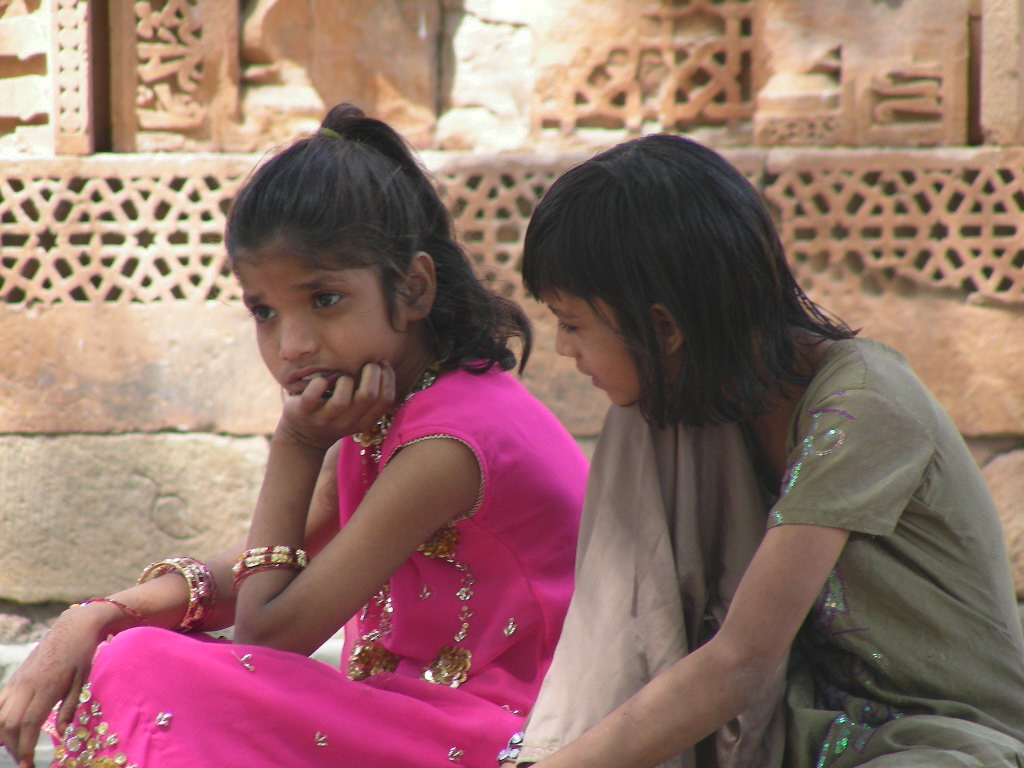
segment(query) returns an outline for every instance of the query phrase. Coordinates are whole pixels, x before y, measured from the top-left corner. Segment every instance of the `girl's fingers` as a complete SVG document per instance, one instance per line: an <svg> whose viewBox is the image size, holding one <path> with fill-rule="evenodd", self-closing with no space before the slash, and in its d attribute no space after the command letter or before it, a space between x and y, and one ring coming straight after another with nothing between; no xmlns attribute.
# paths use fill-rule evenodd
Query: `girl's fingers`
<svg viewBox="0 0 1024 768"><path fill-rule="evenodd" d="M387 400L389 404L393 403L396 395L396 374L394 368L386 362L382 364L384 380L382 388L382 397Z"/></svg>
<svg viewBox="0 0 1024 768"><path fill-rule="evenodd" d="M355 388L355 382L351 376L342 375L334 382L333 392L327 402L336 403L340 403L344 405L349 405L352 401L353 395Z"/></svg>
<svg viewBox="0 0 1024 768"><path fill-rule="evenodd" d="M57 730L59 734L63 735L64 731L72 722L78 704L79 694L81 688L82 676L76 675L74 682L65 695L61 703L57 712L56 719Z"/></svg>
<svg viewBox="0 0 1024 768"><path fill-rule="evenodd" d="M313 378L302 393L288 398L284 404L283 423L287 431L301 443L325 447L343 436L369 430L393 406L396 389L395 370L387 363L367 363L360 369L358 382L352 376L342 375L335 380L332 388L327 379Z"/></svg>
<svg viewBox="0 0 1024 768"><path fill-rule="evenodd" d="M356 404L360 406L363 412L360 419L364 429L371 427L380 417L392 407L395 395L395 378L394 369L386 363L374 364L364 366L359 389L355 394Z"/></svg>

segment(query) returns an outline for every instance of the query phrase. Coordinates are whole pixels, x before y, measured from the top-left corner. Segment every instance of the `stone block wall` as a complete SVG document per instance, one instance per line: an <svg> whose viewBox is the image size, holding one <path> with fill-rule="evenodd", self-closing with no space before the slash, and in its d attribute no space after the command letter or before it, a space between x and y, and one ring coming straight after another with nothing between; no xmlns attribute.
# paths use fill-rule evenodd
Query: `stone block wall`
<svg viewBox="0 0 1024 768"><path fill-rule="evenodd" d="M456 217L457 228L482 277L524 302L537 325L537 347L525 378L583 442L599 429L605 400L551 350L552 321L521 292L517 270L526 223L541 193L564 168L619 140L657 130L687 133L720 149L760 188L771 206L798 276L813 297L858 328L901 349L953 416L979 461L1000 507L1024 597L1024 536L1024 159L1020 0L872 3L801 0L609 0L559 3L492 0L250 0L234 4L216 0L17 0L0 4L0 387L0 611L25 620L6 624L23 632L34 605L53 605L118 588L153 558L212 550L240 534L253 505L280 397L258 359L249 320L224 262L222 224L233 194L264 151L316 126L326 106L347 99L392 122L420 149Z"/></svg>

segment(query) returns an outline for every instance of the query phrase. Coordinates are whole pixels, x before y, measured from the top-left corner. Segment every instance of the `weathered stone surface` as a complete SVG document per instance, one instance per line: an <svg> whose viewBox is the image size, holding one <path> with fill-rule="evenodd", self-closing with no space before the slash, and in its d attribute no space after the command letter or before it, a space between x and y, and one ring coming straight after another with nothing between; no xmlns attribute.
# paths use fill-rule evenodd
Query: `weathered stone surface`
<svg viewBox="0 0 1024 768"><path fill-rule="evenodd" d="M785 144L909 146L965 143L967 121L968 37L970 0L909 0L853 6L848 3L822 3L815 0L761 0L756 4L759 17L759 60L766 62L754 120L756 140L763 145Z"/></svg>
<svg viewBox="0 0 1024 768"><path fill-rule="evenodd" d="M948 411L962 433L969 436L996 436L1024 433L1024 323L1024 311L965 305L922 291L913 297L894 295L875 297L860 294L830 295L822 303L868 337L890 344L905 354L918 375ZM812 288L812 298L819 298Z"/></svg>
<svg viewBox="0 0 1024 768"><path fill-rule="evenodd" d="M53 134L53 149L58 154L88 154L95 150L97 125L105 123L95 113L97 107L93 95L98 89L97 80L106 74L96 71L103 68L94 48L101 35L97 27L101 26L103 17L97 13L99 5L67 0L55 0L52 5L50 60Z"/></svg>
<svg viewBox="0 0 1024 768"><path fill-rule="evenodd" d="M965 437L965 441L977 465L983 467L996 457L1013 450L1019 447L1024 437L1020 436L1005 436L1007 437L980 438Z"/></svg>
<svg viewBox="0 0 1024 768"><path fill-rule="evenodd" d="M0 438L0 530L0 598L24 602L72 600L102 594L131 583L146 563L172 555L190 554L202 556L216 552L245 533L253 510L266 459L267 445L265 438L232 438L207 435L147 435Z"/></svg>
<svg viewBox="0 0 1024 768"><path fill-rule="evenodd" d="M224 264L223 232L224 216L237 189L259 158L239 155L170 153L130 155L104 154L96 156L5 160L0 175L0 217L3 223L3 262L0 271L0 301L12 304L70 302L165 301L237 297L237 283Z"/></svg>
<svg viewBox="0 0 1024 768"><path fill-rule="evenodd" d="M534 36L522 20L522 12L510 7L495 8L496 3L470 3L462 10L451 9L446 15L446 36L452 57L445 59L442 84L444 96L443 112L436 129L436 145L443 149L475 149L479 151L503 151L523 148L529 138Z"/></svg>
<svg viewBox="0 0 1024 768"><path fill-rule="evenodd" d="M354 103L372 115L388 121L417 147L429 146L433 139L438 86L437 71L440 10L439 3L402 0L387 3L365 0L255 0L243 21L243 124L235 140L236 149L263 149L268 138L284 141L318 123L326 109L341 101Z"/></svg>
<svg viewBox="0 0 1024 768"><path fill-rule="evenodd" d="M50 28L51 15L46 5L15 2L0 4L0 149L7 152L46 151L51 150L49 116L53 103L48 97L47 58L50 46Z"/></svg>
<svg viewBox="0 0 1024 768"><path fill-rule="evenodd" d="M984 0L981 24L981 69L980 98L982 139L987 143L1004 145L1024 143L1024 89L1021 84L1024 76L1024 5L1019 0Z"/></svg>
<svg viewBox="0 0 1024 768"><path fill-rule="evenodd" d="M1016 450L998 456L983 467L983 474L987 482L1000 515L1014 579L1014 584L1018 597L1024 599L1024 450Z"/></svg>
<svg viewBox="0 0 1024 768"><path fill-rule="evenodd" d="M258 356L251 320L241 303L170 302L149 304L72 303L20 309L0 305L0 356L6 363L0 371L0 432L45 433L107 433L170 430L267 435L277 422L281 404L279 389Z"/></svg>
<svg viewBox="0 0 1024 768"><path fill-rule="evenodd" d="M280 391L259 359L250 318L240 304L174 302L149 304L67 304L18 310L0 305L0 357L8 362L0 372L0 432L67 434L79 432L103 433L172 430L237 434L270 434L278 420L281 402ZM552 408L574 434L593 435L598 431L606 406L605 397L574 369L572 362L554 354L554 325L545 309L535 302L524 302L535 322L535 347L524 379L533 392Z"/></svg>

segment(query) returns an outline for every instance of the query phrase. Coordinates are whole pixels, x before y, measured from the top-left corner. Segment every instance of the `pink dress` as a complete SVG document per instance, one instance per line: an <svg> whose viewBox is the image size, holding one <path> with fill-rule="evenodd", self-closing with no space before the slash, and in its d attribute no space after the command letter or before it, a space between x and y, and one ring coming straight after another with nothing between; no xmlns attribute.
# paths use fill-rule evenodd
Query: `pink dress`
<svg viewBox="0 0 1024 768"><path fill-rule="evenodd" d="M340 521L345 524L378 472L403 447L419 440L442 437L460 440L474 452L482 469L483 485L475 510L439 530L406 561L361 612L347 624L341 669L294 653L142 627L120 633L98 650L89 683L84 687L73 730L58 741L54 765L219 768L230 766L371 766L375 768L440 766L494 766L497 752L521 725L535 698L558 637L570 597L578 520L585 484L586 462L573 440L549 412L511 375L494 370L480 375L459 371L443 374L430 388L414 394L398 411L376 458L346 438L338 463Z"/></svg>

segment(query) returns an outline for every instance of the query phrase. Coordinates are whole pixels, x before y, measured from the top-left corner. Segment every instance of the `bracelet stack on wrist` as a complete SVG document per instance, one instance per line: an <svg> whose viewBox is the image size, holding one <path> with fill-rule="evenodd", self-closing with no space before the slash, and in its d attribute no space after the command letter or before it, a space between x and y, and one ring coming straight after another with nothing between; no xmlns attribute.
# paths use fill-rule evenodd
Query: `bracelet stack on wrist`
<svg viewBox="0 0 1024 768"><path fill-rule="evenodd" d="M216 584L205 564L191 557L173 557L147 565L137 581L140 584L164 574L174 571L182 575L188 585L189 601L185 613L176 628L178 631L187 632L200 626L212 608L216 599Z"/></svg>

